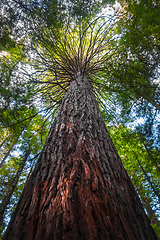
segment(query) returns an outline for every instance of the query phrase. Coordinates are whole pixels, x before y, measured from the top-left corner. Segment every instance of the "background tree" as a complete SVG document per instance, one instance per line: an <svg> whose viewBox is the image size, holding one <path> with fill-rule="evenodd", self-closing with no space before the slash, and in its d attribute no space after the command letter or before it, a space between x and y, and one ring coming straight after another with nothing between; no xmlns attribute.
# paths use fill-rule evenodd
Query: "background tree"
<svg viewBox="0 0 160 240"><path fill-rule="evenodd" d="M158 219L159 213L159 183L160 179L159 168L159 151L157 147L153 147L149 155L148 149L144 146L146 145L145 140L141 141L141 135L123 125L122 125L117 128L112 127L109 132L118 151L120 155L124 165L135 187L138 192L142 202L146 210L155 230L159 235L159 226L160 224Z"/></svg>
<svg viewBox="0 0 160 240"><path fill-rule="evenodd" d="M5 225L7 220L3 218L4 211L6 213L6 217L10 215L8 212L14 209L24 186L24 184L33 167L46 138L48 122L44 123L44 117L38 115L37 117L27 122L27 126L21 135L19 140L15 144L14 148L12 150L10 155L9 160L4 163L0 170L1 175L0 184L1 193L0 195L1 205L0 203L1 217L1 224Z"/></svg>

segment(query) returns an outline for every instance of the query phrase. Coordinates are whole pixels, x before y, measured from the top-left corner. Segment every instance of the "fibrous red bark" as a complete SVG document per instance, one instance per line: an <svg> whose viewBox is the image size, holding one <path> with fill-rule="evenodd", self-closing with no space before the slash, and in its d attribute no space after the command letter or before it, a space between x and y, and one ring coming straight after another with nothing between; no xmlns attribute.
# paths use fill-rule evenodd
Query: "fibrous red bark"
<svg viewBox="0 0 160 240"><path fill-rule="evenodd" d="M7 230L2 240L52 240L112 240L147 240L157 239L135 190L124 168L121 160L115 148L106 128L90 85L86 77L79 76L71 84L63 99L56 117L50 131L44 147L32 175L26 184L20 200Z"/></svg>

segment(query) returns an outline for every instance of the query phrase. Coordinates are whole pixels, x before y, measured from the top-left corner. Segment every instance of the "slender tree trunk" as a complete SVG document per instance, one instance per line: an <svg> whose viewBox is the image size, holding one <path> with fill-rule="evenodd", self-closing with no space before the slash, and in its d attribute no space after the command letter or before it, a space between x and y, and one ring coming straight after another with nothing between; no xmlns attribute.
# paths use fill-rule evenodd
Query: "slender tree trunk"
<svg viewBox="0 0 160 240"><path fill-rule="evenodd" d="M29 155L31 150L29 149L28 149L22 161L21 165L18 170L15 176L12 181L11 185L8 191L1 204L0 205L0 229L2 228L3 222L3 215L5 211L7 206L9 203L16 186L18 182L20 176L22 172L25 165L27 159Z"/></svg>
<svg viewBox="0 0 160 240"><path fill-rule="evenodd" d="M151 103L155 108L156 106L156 109L160 111L160 105L155 102L155 101L148 97L146 97L146 100Z"/></svg>
<svg viewBox="0 0 160 240"><path fill-rule="evenodd" d="M152 224L158 224L156 225L160 226L160 221L159 221L157 216L151 206L149 200L145 197L144 196L142 200L145 207L147 211L147 214L149 218L150 219Z"/></svg>
<svg viewBox="0 0 160 240"><path fill-rule="evenodd" d="M0 144L0 148L3 146L6 141L7 138Z"/></svg>
<svg viewBox="0 0 160 240"><path fill-rule="evenodd" d="M144 211L143 207L116 150L107 130L91 88L87 78L79 76L73 81L64 97L54 121L43 149L34 170L25 187L7 230L2 239L7 240L67 240L147 240L158 239L150 224L150 222Z"/></svg>
<svg viewBox="0 0 160 240"><path fill-rule="evenodd" d="M2 167L5 162L5 161L8 157L10 154L10 153L15 145L18 139L17 137L16 141L12 142L14 143L12 144L7 152L0 163L0 169Z"/></svg>
<svg viewBox="0 0 160 240"><path fill-rule="evenodd" d="M139 164L139 165L141 168L144 174L152 189L156 196L158 197L160 203L160 195L158 191L156 190L151 181L149 176L147 174L145 170L138 159L137 157L137 160Z"/></svg>
<svg viewBox="0 0 160 240"><path fill-rule="evenodd" d="M19 138L24 129L25 128L23 128L18 136L13 143L9 149L0 163L0 169L2 167L5 162L5 161L8 157L13 149Z"/></svg>
<svg viewBox="0 0 160 240"><path fill-rule="evenodd" d="M143 203L143 205L145 208L147 212L147 216L148 216L151 222L151 224L156 224L158 228L160 225L160 221L158 220L158 216L156 215L154 210L152 208L148 198L142 194L142 192L139 186L138 189L139 190L137 190L140 195L142 203ZM157 234L157 238L160 239L160 238Z"/></svg>
<svg viewBox="0 0 160 240"><path fill-rule="evenodd" d="M142 140L143 144L147 152L149 157L152 162L156 167L158 172L160 173L160 168L157 163L155 159L153 157L151 153L148 148L143 139Z"/></svg>
<svg viewBox="0 0 160 240"><path fill-rule="evenodd" d="M33 156L35 157L31 160L33 160L32 165L28 174L27 179L27 181L30 177L34 168L36 162L40 154L39 152L36 156Z"/></svg>
<svg viewBox="0 0 160 240"><path fill-rule="evenodd" d="M137 190L141 198L143 205L145 208L147 212L147 214L149 218L150 219L152 224L158 224L156 225L160 226L160 221L158 220L158 216L156 215L154 210L152 208L149 200L142 192L142 190L140 186L137 186Z"/></svg>
<svg viewBox="0 0 160 240"><path fill-rule="evenodd" d="M139 131L138 134L140 138L140 139L142 142L144 146L144 148L145 148L148 155L153 164L156 166L158 172L160 173L160 168L157 163L153 156L152 155L148 147L147 148L147 143L146 145L144 137L141 131Z"/></svg>

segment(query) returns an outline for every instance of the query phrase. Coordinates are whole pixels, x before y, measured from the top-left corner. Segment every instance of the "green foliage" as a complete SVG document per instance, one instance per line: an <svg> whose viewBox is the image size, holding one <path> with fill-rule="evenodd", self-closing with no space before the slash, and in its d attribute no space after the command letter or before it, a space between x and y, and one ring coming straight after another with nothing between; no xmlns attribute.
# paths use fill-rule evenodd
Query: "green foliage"
<svg viewBox="0 0 160 240"><path fill-rule="evenodd" d="M151 224L155 232L160 239L160 223L159 225L155 224Z"/></svg>
<svg viewBox="0 0 160 240"><path fill-rule="evenodd" d="M141 135L123 125L116 127L108 127L111 137L122 160L123 164L127 171L135 187L138 192L145 209L149 212L149 206L151 206L153 213L155 210L155 214L152 215L150 220L154 221L156 214L159 216L159 201L160 191L159 187L160 181L160 174L159 170L156 166L160 167L159 159L155 157L159 154L159 150L157 148L153 148L149 155L141 139ZM154 228L159 229L159 225L158 219L155 224ZM148 174L148 180L146 177ZM150 182L147 181L150 179Z"/></svg>
<svg viewBox="0 0 160 240"><path fill-rule="evenodd" d="M110 70L112 71L118 86L121 90L121 85L126 88L140 100L141 96L155 106L159 111L160 109L159 94L160 90L159 85L156 81L158 77L157 72L159 63L160 51L160 34L159 36L160 28L159 16L160 12L159 1L147 1L139 0L141 1L132 0L134 1L129 0L125 1L121 0L120 2L122 5L122 12L125 13L124 18L120 20L119 25L117 29L117 33L121 35L120 42L121 50L120 50L116 68L119 71L114 71L114 68Z"/></svg>
<svg viewBox="0 0 160 240"><path fill-rule="evenodd" d="M37 115L29 120L22 124L23 128L25 126L9 157L0 169L0 202L3 200L11 185L12 181L21 165L27 149L30 148L30 155L27 160L25 164L25 168L24 168L20 178L11 198L10 202L7 207L5 212L4 227L5 227L7 217L10 217L11 213L15 209L16 205L24 187L25 182L28 176L32 170L36 162L38 156L43 146L47 136L48 132L48 122L45 122L45 118L39 115ZM13 128L3 128L5 131L7 136L7 140L4 144L1 150L5 151L10 144L14 137L13 133L8 131ZM6 153L4 152L1 157Z"/></svg>

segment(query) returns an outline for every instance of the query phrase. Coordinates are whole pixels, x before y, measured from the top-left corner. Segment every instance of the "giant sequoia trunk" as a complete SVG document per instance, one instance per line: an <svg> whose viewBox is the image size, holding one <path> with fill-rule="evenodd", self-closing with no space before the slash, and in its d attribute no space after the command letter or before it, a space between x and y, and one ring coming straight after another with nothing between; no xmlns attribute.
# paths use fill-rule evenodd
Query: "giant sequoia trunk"
<svg viewBox="0 0 160 240"><path fill-rule="evenodd" d="M73 81L64 97L39 159L32 174L25 187L8 228L2 240L82 240L139 240L156 240L157 238L143 209L142 205L126 172L106 128L90 85L86 77L77 76L77 80Z"/></svg>

